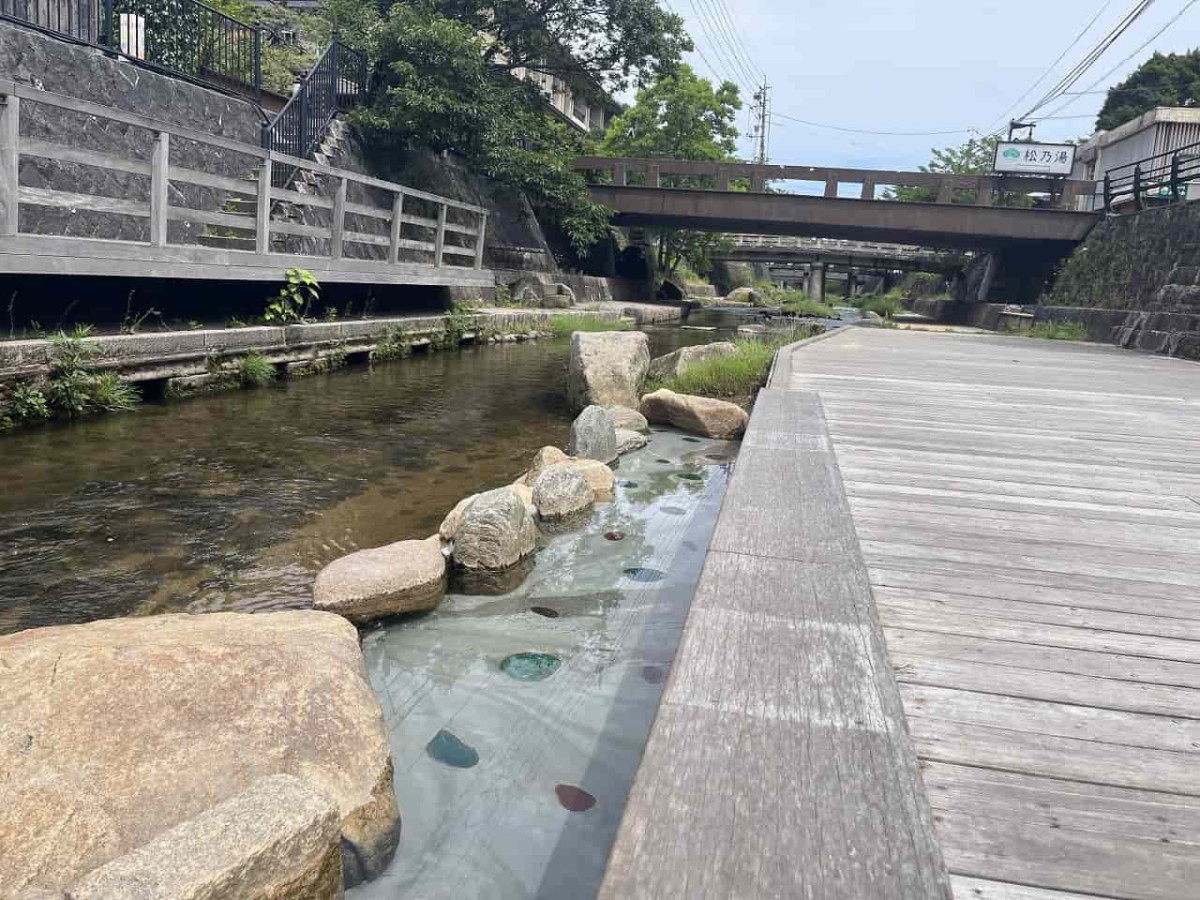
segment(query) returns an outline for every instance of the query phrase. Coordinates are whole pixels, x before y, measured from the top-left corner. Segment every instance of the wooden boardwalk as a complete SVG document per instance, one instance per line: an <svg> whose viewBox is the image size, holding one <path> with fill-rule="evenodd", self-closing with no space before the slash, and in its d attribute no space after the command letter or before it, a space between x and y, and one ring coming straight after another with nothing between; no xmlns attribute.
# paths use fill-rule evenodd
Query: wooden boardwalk
<svg viewBox="0 0 1200 900"><path fill-rule="evenodd" d="M1200 365L1105 348L1013 338L858 330L795 350L777 372L774 387L819 395L844 484L953 890L961 900L1066 900L1083 897L1177 900L1200 897Z"/></svg>
<svg viewBox="0 0 1200 900"><path fill-rule="evenodd" d="M954 897L958 900L1200 899L1200 365L1106 348L1009 337L847 329L780 354L770 388L760 395L715 532L692 611L609 864L601 898L807 898L811 900L885 900Z"/></svg>

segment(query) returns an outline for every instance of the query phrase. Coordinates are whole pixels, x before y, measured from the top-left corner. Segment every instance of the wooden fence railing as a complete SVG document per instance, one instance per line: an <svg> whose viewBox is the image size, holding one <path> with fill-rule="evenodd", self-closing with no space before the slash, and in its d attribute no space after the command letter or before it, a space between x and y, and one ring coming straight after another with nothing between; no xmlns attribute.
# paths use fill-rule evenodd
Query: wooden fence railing
<svg viewBox="0 0 1200 900"><path fill-rule="evenodd" d="M145 241L119 241L165 249L170 244L203 244L196 232L211 228L237 232L246 239L246 253L297 255L295 247L278 250L272 245L289 238L310 238L301 254L342 260L351 246L379 248L354 254L355 258L395 264L415 262L438 266L482 268L488 211L482 208L393 183L183 127L168 125L130 113L0 80L0 238L33 232L22 230L22 209L37 207L110 214L149 221ZM74 113L150 132L150 158L141 158L127 148L137 141L122 142L122 154L49 142L22 133L22 104L40 104L68 114ZM30 158L55 161L148 179L148 197L117 197L22 184L21 162ZM246 176L242 178L186 167L172 160L172 145L177 142L222 151L216 157L245 159ZM324 191L310 194L272 186L272 167L286 166L315 173ZM203 209L175 204L181 185L211 189L210 194L244 202ZM168 229L172 222L192 223L206 228ZM316 209L320 224L297 221ZM352 187L360 199L347 196Z"/></svg>
<svg viewBox="0 0 1200 900"><path fill-rule="evenodd" d="M1003 193L1044 194L1053 207L1075 209L1075 197L1091 195L1095 189L1095 182L1020 176L968 175L820 167L640 158L618 158L589 156L576 159L573 163L574 170L605 174L616 186L673 187L727 191L738 181L752 192L762 193L771 181L815 182L823 185L825 198L839 198L841 185L859 186L857 200L875 200L880 187L920 188L929 191L932 202L945 204L961 202L965 193L973 192L972 205L992 206Z"/></svg>

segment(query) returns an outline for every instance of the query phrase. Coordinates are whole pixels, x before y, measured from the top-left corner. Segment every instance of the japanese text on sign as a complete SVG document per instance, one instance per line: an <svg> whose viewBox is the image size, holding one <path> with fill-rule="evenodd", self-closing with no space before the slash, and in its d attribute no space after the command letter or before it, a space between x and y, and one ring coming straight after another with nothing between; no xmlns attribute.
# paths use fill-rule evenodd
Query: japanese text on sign
<svg viewBox="0 0 1200 900"><path fill-rule="evenodd" d="M1061 145L1017 142L1000 142L997 147L993 170L998 173L1029 174L1066 176L1070 174L1074 163L1075 147L1071 145Z"/></svg>

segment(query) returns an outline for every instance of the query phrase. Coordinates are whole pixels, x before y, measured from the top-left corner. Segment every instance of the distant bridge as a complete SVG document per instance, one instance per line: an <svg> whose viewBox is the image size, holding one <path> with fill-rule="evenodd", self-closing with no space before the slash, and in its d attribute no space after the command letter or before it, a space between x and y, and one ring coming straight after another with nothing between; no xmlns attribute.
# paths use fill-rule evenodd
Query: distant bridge
<svg viewBox="0 0 1200 900"><path fill-rule="evenodd" d="M910 245L774 235L756 235L732 234L732 249L716 253L714 258L732 262L805 264L823 263L834 266L877 270L902 269L907 271L952 272L961 269L970 259L964 252L935 250Z"/></svg>
<svg viewBox="0 0 1200 900"><path fill-rule="evenodd" d="M686 228L724 232L840 238L962 250L1033 246L1062 255L1083 240L1100 217L1097 213L1073 211L1077 197L1094 195L1095 182L1026 177L984 176L655 159L581 157L573 163L575 169L608 177L589 186L594 200L614 209L616 225ZM875 200L877 189L886 186L925 188L933 192L935 203ZM1013 208L994 205L996 197L1007 191L1046 195L1051 205L1037 208ZM770 181L804 181L824 184L823 197L765 192ZM841 197L843 185L857 185L857 198ZM975 193L974 203L959 202L967 190Z"/></svg>

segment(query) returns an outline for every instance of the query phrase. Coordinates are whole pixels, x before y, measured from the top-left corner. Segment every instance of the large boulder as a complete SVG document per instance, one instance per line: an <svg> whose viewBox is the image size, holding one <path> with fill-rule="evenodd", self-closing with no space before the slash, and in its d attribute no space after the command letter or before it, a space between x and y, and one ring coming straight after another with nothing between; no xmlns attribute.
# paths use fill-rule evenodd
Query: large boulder
<svg viewBox="0 0 1200 900"><path fill-rule="evenodd" d="M331 562L317 575L313 590L314 608L336 613L356 623L362 623L397 614L422 611L434 608L444 595L446 567L439 536L426 540L410 540L356 552Z"/></svg>
<svg viewBox="0 0 1200 900"><path fill-rule="evenodd" d="M570 457L557 447L545 446L537 452L523 480L526 485L532 485L543 470L552 465L567 461Z"/></svg>
<svg viewBox="0 0 1200 900"><path fill-rule="evenodd" d="M640 409L651 423L669 425L685 431L712 438L725 439L735 439L741 437L747 427L749 418L746 412L734 403L708 398L675 393L665 388L643 396Z"/></svg>
<svg viewBox="0 0 1200 900"><path fill-rule="evenodd" d="M71 900L135 900L139 898L208 898L235 897L241 900L279 900L283 898L330 898L342 896L342 869L340 847L340 818L333 802L294 776L277 775L259 780L247 790L163 834L142 847L109 862L71 884L67 892Z"/></svg>
<svg viewBox="0 0 1200 900"><path fill-rule="evenodd" d="M556 465L555 468L567 468L579 472L587 481L593 492L596 500L610 500L615 494L615 476L612 469L607 465L596 460L584 459L569 459Z"/></svg>
<svg viewBox="0 0 1200 900"><path fill-rule="evenodd" d="M617 439L617 449L618 455L624 455L642 448L646 446L648 442L648 438L640 432L627 429L617 429L616 433Z"/></svg>
<svg viewBox="0 0 1200 900"><path fill-rule="evenodd" d="M340 616L309 610L256 614L161 615L28 630L0 637L0 876L0 885L17 892L27 886L60 890L90 871L151 842L164 833L248 789L259 779L278 774L292 774L337 805L346 884L354 884L381 873L396 850L400 826L388 740L379 707L366 674L356 628Z"/></svg>
<svg viewBox="0 0 1200 900"><path fill-rule="evenodd" d="M625 406L613 406L608 408L609 413L613 416L614 424L617 429L627 429L632 431L649 432L649 424L643 415L638 410Z"/></svg>
<svg viewBox="0 0 1200 900"><path fill-rule="evenodd" d="M730 355L737 351L737 346L731 342L724 341L701 345L685 347L664 356L656 358L651 362L647 377L653 380L660 380L680 375L696 364L707 360Z"/></svg>
<svg viewBox="0 0 1200 900"><path fill-rule="evenodd" d="M480 494L467 510L457 531L453 556L455 564L462 569L470 571L502 571L512 567L535 551L537 536L536 524L523 498L508 486Z"/></svg>
<svg viewBox="0 0 1200 900"><path fill-rule="evenodd" d="M571 351L568 374L568 399L573 409L580 410L589 405L610 406L616 405L637 406L639 392L644 381L650 360L648 335L641 332L577 332L572 335Z"/></svg>
<svg viewBox="0 0 1200 900"><path fill-rule="evenodd" d="M550 467L541 473L532 488L533 501L541 517L551 520L559 520L575 516L590 507L594 501L594 493L587 479L579 470L562 465Z"/></svg>
<svg viewBox="0 0 1200 900"><path fill-rule="evenodd" d="M466 511L478 496L478 494L474 494L460 501L447 515L439 527L438 533L441 540L448 543L453 541Z"/></svg>
<svg viewBox="0 0 1200 900"><path fill-rule="evenodd" d="M616 428L613 416L605 409L599 406L592 405L585 408L577 417L571 425L567 454L572 457L594 459L608 464L617 458L616 439Z"/></svg>

